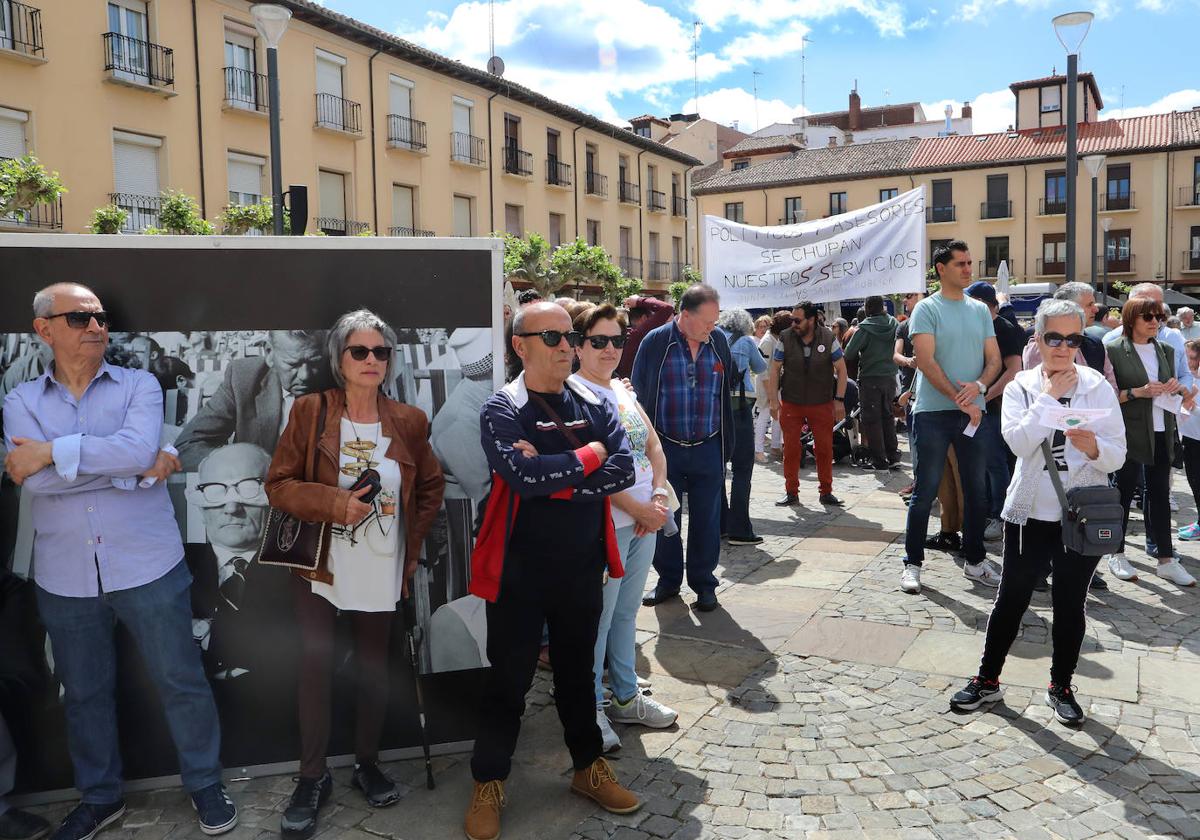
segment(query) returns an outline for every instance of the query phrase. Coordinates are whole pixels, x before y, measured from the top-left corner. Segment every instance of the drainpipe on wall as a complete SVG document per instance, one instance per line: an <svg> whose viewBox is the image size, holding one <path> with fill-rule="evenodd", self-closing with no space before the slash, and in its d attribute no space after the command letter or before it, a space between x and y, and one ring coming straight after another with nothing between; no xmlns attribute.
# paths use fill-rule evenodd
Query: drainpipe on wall
<svg viewBox="0 0 1200 840"><path fill-rule="evenodd" d="M684 265L690 264L689 255L689 243L688 204L691 190L690 185L690 176L691 170L695 167L689 166L684 170L684 176L682 185L685 204L684 230L685 234L685 243L683 255ZM698 215L698 203L697 210L694 215ZM672 212L674 211L674 207L672 207Z"/></svg>
<svg viewBox="0 0 1200 840"><path fill-rule="evenodd" d="M191 0L194 66L196 78L195 85L196 97L197 133L199 164L200 209L202 218L207 218L206 206L205 171L201 87L196 0Z"/></svg>
<svg viewBox="0 0 1200 840"><path fill-rule="evenodd" d="M1173 171L1174 153L1169 151L1166 154L1166 177L1165 204L1165 226L1166 224L1164 247L1164 289L1170 276L1170 264L1173 202L1171 194L1174 187L1172 175ZM1106 255L1106 249L1101 251Z"/></svg>
<svg viewBox="0 0 1200 840"><path fill-rule="evenodd" d="M1026 206L1022 214L1023 218L1023 237L1022 276L1025 280L1025 282L1029 282L1028 265L1027 267L1029 245L1028 236L1029 199L1028 192L1028 165L1023 165L1023 192L1022 203Z"/></svg>
<svg viewBox="0 0 1200 840"><path fill-rule="evenodd" d="M769 226L769 218L768 207L769 205L767 188L762 190L764 198L764 215L763 226Z"/></svg>
<svg viewBox="0 0 1200 840"><path fill-rule="evenodd" d="M494 149L492 143L492 100L501 93L498 91L487 99L487 119L488 179L489 205L489 233L496 231L494 221Z"/></svg>
<svg viewBox="0 0 1200 840"><path fill-rule="evenodd" d="M643 220L644 206L645 202L639 202L639 259L643 264L642 269L643 277L646 276L649 267L645 265L645 247L643 229ZM639 175L638 174L640 184L644 187L646 186L640 164L640 159L645 150L643 150L638 153L635 163L637 167ZM647 203L649 200L649 189L642 189ZM621 188L620 183L618 183L618 194Z"/></svg>
<svg viewBox="0 0 1200 840"><path fill-rule="evenodd" d="M373 229L376 235L380 235L378 220L379 216L378 209L377 171L376 158L377 154L376 141L374 82L373 69L373 60L382 50L377 48L369 58L368 63L369 95L370 102L369 113L371 127L370 132L373 216Z"/></svg>
<svg viewBox="0 0 1200 840"><path fill-rule="evenodd" d="M578 151L576 139L576 133L582 126L577 125L572 134L573 165L574 171L574 222L575 240L579 237L578 215L579 195L578 190L579 182Z"/></svg>

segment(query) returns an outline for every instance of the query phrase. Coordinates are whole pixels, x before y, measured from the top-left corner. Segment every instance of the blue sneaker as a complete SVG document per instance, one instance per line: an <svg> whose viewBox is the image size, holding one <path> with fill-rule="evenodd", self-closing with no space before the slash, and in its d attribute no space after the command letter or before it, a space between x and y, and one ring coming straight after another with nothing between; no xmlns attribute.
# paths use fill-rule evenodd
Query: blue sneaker
<svg viewBox="0 0 1200 840"><path fill-rule="evenodd" d="M1200 540L1200 522L1178 529L1177 537L1182 541L1187 541Z"/></svg>
<svg viewBox="0 0 1200 840"><path fill-rule="evenodd" d="M211 836L225 833L236 826L238 819L236 806L219 781L191 794L192 804L198 815L200 827L203 833Z"/></svg>
<svg viewBox="0 0 1200 840"><path fill-rule="evenodd" d="M91 840L103 829L123 816L127 807L122 799L110 804L91 804L82 802L67 815L52 836L50 840Z"/></svg>

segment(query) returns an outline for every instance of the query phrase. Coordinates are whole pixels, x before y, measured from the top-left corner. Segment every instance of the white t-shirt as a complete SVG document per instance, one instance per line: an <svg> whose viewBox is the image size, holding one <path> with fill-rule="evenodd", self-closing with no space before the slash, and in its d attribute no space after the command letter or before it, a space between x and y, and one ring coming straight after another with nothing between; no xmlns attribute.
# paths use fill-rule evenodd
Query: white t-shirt
<svg viewBox="0 0 1200 840"><path fill-rule="evenodd" d="M620 421L629 439L635 467L635 483L628 491L635 500L645 503L651 499L653 491L653 470L646 452L649 431L642 418L635 399L618 380L613 380L608 389L579 376L578 380L615 407ZM634 517L612 504L612 518L615 529L635 525Z"/></svg>
<svg viewBox="0 0 1200 840"><path fill-rule="evenodd" d="M402 592L404 553L404 526L401 508L401 473L399 463L385 456L391 440L383 435L381 424L354 424L345 415L340 420L339 488L351 487L364 469L371 466L380 474L382 488L372 503L373 511L355 527L333 525L327 565L334 578L332 585L312 580L312 591L340 609L368 612L393 612Z"/></svg>
<svg viewBox="0 0 1200 840"><path fill-rule="evenodd" d="M1150 382L1156 382L1159 378L1157 349L1155 344L1149 342L1144 344L1137 344L1133 345L1144 366ZM1156 406L1152 408L1153 422L1153 431L1158 432L1165 431L1163 409Z"/></svg>
<svg viewBox="0 0 1200 840"><path fill-rule="evenodd" d="M1050 522L1060 521L1062 517L1062 506L1046 464L1040 474L1029 516L1034 519ZM1049 439L1053 463L1065 488L1068 484L1066 449L1068 445L1064 431L1055 429ZM1069 407L1075 392L1073 388L1068 394L1059 400L1060 404Z"/></svg>

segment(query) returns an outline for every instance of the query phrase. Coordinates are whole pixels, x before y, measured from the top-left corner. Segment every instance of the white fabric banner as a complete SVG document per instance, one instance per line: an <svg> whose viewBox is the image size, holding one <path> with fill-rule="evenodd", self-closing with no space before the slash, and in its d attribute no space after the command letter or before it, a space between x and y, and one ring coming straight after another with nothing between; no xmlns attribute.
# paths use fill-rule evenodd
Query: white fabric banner
<svg viewBox="0 0 1200 840"><path fill-rule="evenodd" d="M821 302L925 290L925 191L923 186L880 203L848 213L798 224L758 227L706 214L704 228L704 278L720 292L722 308L789 308L802 301Z"/></svg>

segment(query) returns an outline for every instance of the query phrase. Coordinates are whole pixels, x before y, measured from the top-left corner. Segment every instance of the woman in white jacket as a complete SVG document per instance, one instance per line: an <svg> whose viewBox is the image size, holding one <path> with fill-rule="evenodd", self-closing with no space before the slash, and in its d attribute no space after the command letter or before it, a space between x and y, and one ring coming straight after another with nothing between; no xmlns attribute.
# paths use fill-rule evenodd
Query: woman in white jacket
<svg viewBox="0 0 1200 840"><path fill-rule="evenodd" d="M1085 598L1099 557L1086 557L1064 548L1061 527L1062 510L1042 449L1043 440L1050 443L1054 464L1065 487L1108 485L1108 474L1122 467L1126 456L1125 428L1116 395L1102 374L1072 361L1083 339L1084 312L1074 301L1044 300L1036 315L1035 336L1043 359L1040 365L1019 373L1005 388L1002 405L1002 436L1018 459L1003 507L1004 542L1002 578L987 628L985 644L979 671L949 702L955 710L973 710L1004 695L999 682L1002 667L1030 602L1035 584L1052 570L1053 648L1050 682L1045 698L1061 723L1077 725L1085 719L1071 685L1085 629ZM1046 424L1043 411L1064 406L1083 409L1109 409L1109 415L1065 432Z"/></svg>

